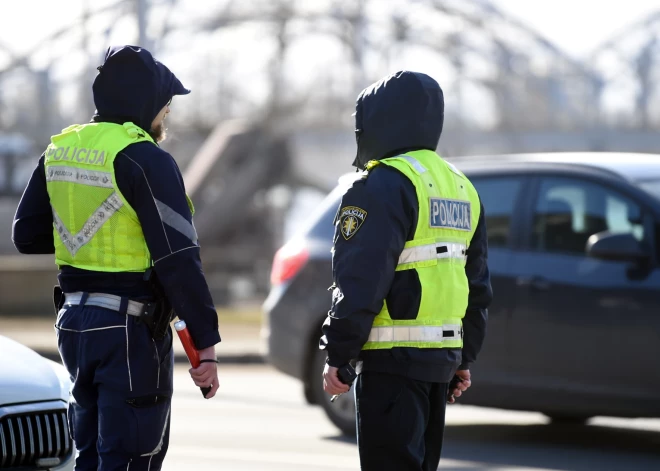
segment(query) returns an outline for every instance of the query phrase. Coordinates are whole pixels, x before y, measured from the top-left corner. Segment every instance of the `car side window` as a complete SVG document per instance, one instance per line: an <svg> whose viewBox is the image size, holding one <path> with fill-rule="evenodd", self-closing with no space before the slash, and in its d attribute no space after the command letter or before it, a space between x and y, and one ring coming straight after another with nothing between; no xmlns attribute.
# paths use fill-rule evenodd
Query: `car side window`
<svg viewBox="0 0 660 471"><path fill-rule="evenodd" d="M522 186L523 177L507 176L505 177L477 177L471 180L477 191L485 211L486 224L488 235L488 244L490 248L497 247L507 247L511 238L511 223L514 210L519 192Z"/></svg>
<svg viewBox="0 0 660 471"><path fill-rule="evenodd" d="M542 251L585 255L587 241L591 235L604 231L615 233L630 233L640 241L644 239L644 226L641 207L630 199L611 189L590 181L561 177L549 177L542 180L535 209L532 239L532 247Z"/></svg>

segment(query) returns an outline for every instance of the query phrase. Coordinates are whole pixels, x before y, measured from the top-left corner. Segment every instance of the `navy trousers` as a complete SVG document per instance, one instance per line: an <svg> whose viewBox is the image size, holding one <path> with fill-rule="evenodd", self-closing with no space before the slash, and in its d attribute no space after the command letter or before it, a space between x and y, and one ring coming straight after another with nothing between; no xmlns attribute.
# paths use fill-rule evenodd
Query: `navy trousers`
<svg viewBox="0 0 660 471"><path fill-rule="evenodd" d="M448 384L419 381L397 375L366 371L358 376L356 384L357 431L360 462L362 471L437 471L442 448Z"/></svg>
<svg viewBox="0 0 660 471"><path fill-rule="evenodd" d="M145 325L135 317L94 306L75 306L59 310L56 326L60 354L73 382L68 410L69 430L78 452L75 471L160 471L168 446L173 374L172 332L160 341L154 341Z"/></svg>

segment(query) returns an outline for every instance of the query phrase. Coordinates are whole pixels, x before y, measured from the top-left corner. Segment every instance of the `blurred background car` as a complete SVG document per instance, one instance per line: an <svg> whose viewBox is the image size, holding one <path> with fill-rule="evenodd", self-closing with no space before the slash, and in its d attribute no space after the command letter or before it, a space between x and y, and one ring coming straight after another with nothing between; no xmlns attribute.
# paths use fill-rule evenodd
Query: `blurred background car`
<svg viewBox="0 0 660 471"><path fill-rule="evenodd" d="M6 337L0 336L0 469L69 471L73 470L75 452L67 423L67 404L69 397L70 378L63 365L43 357L26 347Z"/></svg>
<svg viewBox="0 0 660 471"><path fill-rule="evenodd" d="M495 299L489 311L488 335L478 361L473 367L473 388L459 400L464 404L542 412L556 421L580 423L595 415L631 417L660 417L660 374L655 364L660 355L658 303L660 296L660 159L656 155L601 153L547 153L449 159L470 177L485 207L489 244L489 262ZM302 380L308 402L321 405L330 419L345 433L355 434L354 406L352 394L344 394L333 404L323 391L320 375L326 354L317 348L322 325L330 305L332 224L342 196L355 177L348 176L333 190L310 217L306 226L277 252L273 261L272 290L264 305L268 361L281 371Z"/></svg>

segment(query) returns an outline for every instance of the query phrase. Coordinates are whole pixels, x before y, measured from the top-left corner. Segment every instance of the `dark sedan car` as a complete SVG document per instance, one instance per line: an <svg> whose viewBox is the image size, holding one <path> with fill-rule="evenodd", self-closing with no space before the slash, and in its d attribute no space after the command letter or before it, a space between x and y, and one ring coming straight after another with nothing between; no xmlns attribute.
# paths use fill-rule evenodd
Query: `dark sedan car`
<svg viewBox="0 0 660 471"><path fill-rule="evenodd" d="M449 159L467 174L478 191L486 210L489 241L489 262L495 299L489 312L489 327L484 347L473 369L473 387L459 401L465 404L542 412L555 420L582 422L594 415L660 417L660 156L611 153L556 153ZM309 403L322 405L333 422L346 433L354 433L354 406L350 394L331 404L322 390L321 373L324 356L318 349L319 330L330 306L332 222L342 194L350 184L350 178L339 185L311 217L307 228L276 253L272 274L272 290L264 306L269 361L280 370L302 380Z"/></svg>

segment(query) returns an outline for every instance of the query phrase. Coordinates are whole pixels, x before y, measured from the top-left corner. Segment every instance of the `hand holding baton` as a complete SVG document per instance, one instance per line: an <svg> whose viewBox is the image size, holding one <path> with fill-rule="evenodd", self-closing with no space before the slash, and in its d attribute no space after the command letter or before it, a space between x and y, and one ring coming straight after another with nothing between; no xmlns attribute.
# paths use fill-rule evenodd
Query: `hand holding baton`
<svg viewBox="0 0 660 471"><path fill-rule="evenodd" d="M186 354L192 367L197 369L204 360L200 360L199 354L196 348L184 321L181 320L174 323L174 327L184 348ZM204 397L211 391L212 387L199 387Z"/></svg>

